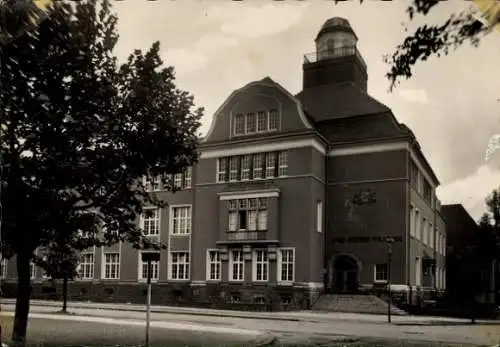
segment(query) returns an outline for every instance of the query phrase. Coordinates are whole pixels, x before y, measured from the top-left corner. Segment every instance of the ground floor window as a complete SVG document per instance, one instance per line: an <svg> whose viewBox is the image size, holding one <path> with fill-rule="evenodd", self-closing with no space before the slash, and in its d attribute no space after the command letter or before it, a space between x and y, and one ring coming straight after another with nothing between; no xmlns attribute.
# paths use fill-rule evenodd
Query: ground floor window
<svg viewBox="0 0 500 347"><path fill-rule="evenodd" d="M376 264L374 270L374 278L375 282L386 282L388 279L388 268L386 263L381 263L383 264Z"/></svg>
<svg viewBox="0 0 500 347"><path fill-rule="evenodd" d="M190 256L189 252L182 251L180 252L171 252L170 257L170 261L171 265L170 270L170 279L175 280L189 280L189 270Z"/></svg>
<svg viewBox="0 0 500 347"><path fill-rule="evenodd" d="M80 262L78 272L79 278L85 280L90 280L94 278L94 254L93 252L91 253L82 253L80 257Z"/></svg>
<svg viewBox="0 0 500 347"><path fill-rule="evenodd" d="M278 268L278 282L285 282L292 283L294 280L294 273L295 253L293 248L283 248L279 249Z"/></svg>
<svg viewBox="0 0 500 347"><path fill-rule="evenodd" d="M218 250L207 250L207 278L208 280L217 281L221 280L221 263L220 254Z"/></svg>
<svg viewBox="0 0 500 347"><path fill-rule="evenodd" d="M110 252L108 253L104 253L104 279L119 279L120 263L120 256L119 252Z"/></svg>
<svg viewBox="0 0 500 347"><path fill-rule="evenodd" d="M232 281L243 281L244 279L244 265L243 252L240 250L232 250L230 254L229 265L229 279Z"/></svg>
<svg viewBox="0 0 500 347"><path fill-rule="evenodd" d="M143 281L147 280L148 276L148 262L146 262L142 261L142 253L139 253L139 281ZM151 264L151 281L158 281L159 277L159 261L152 261Z"/></svg>
<svg viewBox="0 0 500 347"><path fill-rule="evenodd" d="M253 280L257 282L264 281L268 281L269 271L269 262L268 257L267 250L255 250L253 256Z"/></svg>

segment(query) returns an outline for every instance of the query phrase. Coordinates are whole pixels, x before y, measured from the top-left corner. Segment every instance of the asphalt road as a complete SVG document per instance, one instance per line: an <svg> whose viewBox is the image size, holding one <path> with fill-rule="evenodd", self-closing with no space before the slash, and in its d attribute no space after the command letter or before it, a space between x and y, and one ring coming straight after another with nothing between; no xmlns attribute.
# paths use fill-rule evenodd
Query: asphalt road
<svg viewBox="0 0 500 347"><path fill-rule="evenodd" d="M130 325L110 324L99 322L68 321L43 318L30 318L28 328L27 344L63 345L114 346L118 345L129 346L143 345L145 337L145 327L138 325ZM153 327L151 331L151 346L158 346L178 347L185 346L217 346L233 344L244 345L250 341L254 336L231 334L204 332L192 330L173 330L157 327Z"/></svg>

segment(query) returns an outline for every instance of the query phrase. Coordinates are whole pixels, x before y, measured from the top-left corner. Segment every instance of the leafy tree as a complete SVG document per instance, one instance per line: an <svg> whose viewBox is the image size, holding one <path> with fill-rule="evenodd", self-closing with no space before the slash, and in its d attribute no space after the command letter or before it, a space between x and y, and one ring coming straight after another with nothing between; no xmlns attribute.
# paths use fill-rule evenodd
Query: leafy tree
<svg viewBox="0 0 500 347"><path fill-rule="evenodd" d="M0 149L3 155L4 172L1 179L3 212L2 235L2 251L17 260L18 288L12 342L17 345L25 344L30 292L30 263L37 248L48 248L62 240L71 240L72 247L77 249L114 244L119 241L131 242L136 248L161 248L165 246L146 239L135 222L137 215L144 213L143 206L165 206L165 202L148 192L142 178L180 172L197 161L198 131L203 110L194 108L193 96L175 87L174 68L164 66L159 54L160 48L158 41L146 52L134 51L120 67L112 51L118 39L116 31L117 18L111 13L109 1L87 0L70 5L66 2L56 2L49 17L35 29L2 46L4 66L1 75L4 114L0 121L3 135L0 139ZM161 176L165 187L172 190L172 182Z"/></svg>
<svg viewBox="0 0 500 347"><path fill-rule="evenodd" d="M389 70L386 75L390 83L389 89L392 91L402 78L408 79L412 77L414 67L418 62L426 61L429 57L447 55L467 42L477 47L482 39L496 29L500 29L500 5L494 0L476 0L474 5L467 9L458 13L452 13L441 25L421 25L413 33L408 35L395 49L393 53L383 58L389 66ZM426 16L440 4L441 0L412 0L411 4L406 11L410 22L419 15ZM365 0L360 0L361 4Z"/></svg>

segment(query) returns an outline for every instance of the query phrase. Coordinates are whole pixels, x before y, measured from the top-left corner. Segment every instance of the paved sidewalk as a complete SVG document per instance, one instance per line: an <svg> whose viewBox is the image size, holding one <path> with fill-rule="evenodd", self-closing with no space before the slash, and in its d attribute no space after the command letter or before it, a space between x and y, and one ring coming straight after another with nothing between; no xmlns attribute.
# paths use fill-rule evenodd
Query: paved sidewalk
<svg viewBox="0 0 500 347"><path fill-rule="evenodd" d="M243 318L260 319L258 320L268 319L282 321L298 321L317 322L340 321L355 321L378 324L387 324L387 316L383 315L331 312L300 311L284 312L257 312L230 310L223 310L183 307L163 306L155 305L150 308L153 313L162 313L203 316ZM445 317L421 316L393 316L392 319L393 324L407 325L453 325L468 324L470 320L457 318ZM116 304L72 301L68 303L68 308L96 309L130 312L144 312L146 309L145 305L129 304ZM31 300L31 306L55 307L60 308L62 303L58 301ZM477 320L477 324L498 324L500 327L500 320ZM1 299L0 304L15 305L15 299Z"/></svg>

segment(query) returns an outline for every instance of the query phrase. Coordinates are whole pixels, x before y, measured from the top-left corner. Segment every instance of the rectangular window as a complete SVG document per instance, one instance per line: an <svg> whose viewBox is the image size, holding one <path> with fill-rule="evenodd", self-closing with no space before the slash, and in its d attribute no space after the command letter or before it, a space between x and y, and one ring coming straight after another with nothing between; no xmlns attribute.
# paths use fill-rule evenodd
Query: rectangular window
<svg viewBox="0 0 500 347"><path fill-rule="evenodd" d="M428 228L429 238L429 245L432 249L434 246L434 234L433 225L431 224L429 224L429 230Z"/></svg>
<svg viewBox="0 0 500 347"><path fill-rule="evenodd" d="M145 210L141 217L141 221L143 232L145 236L155 236L159 235L160 225L160 209L156 208L145 208Z"/></svg>
<svg viewBox="0 0 500 347"><path fill-rule="evenodd" d="M323 230L323 206L322 201L317 201L316 211L317 213L316 224L317 232L320 232L320 234Z"/></svg>
<svg viewBox="0 0 500 347"><path fill-rule="evenodd" d="M120 256L119 252L107 252L109 253L104 253L104 279L119 279L120 265Z"/></svg>
<svg viewBox="0 0 500 347"><path fill-rule="evenodd" d="M161 186L161 181L159 176L156 176L152 178L149 178L145 176L143 179L143 183L145 187L145 190L149 192L153 191L157 191L160 190Z"/></svg>
<svg viewBox="0 0 500 347"><path fill-rule="evenodd" d="M287 175L288 163L287 152L285 151L281 151L278 155L278 176L281 177L285 176Z"/></svg>
<svg viewBox="0 0 500 347"><path fill-rule="evenodd" d="M148 277L148 263L142 261L142 255L140 251L139 253L139 278L137 278L141 281L146 281ZM151 264L151 281L158 281L159 277L159 261L152 261Z"/></svg>
<svg viewBox="0 0 500 347"><path fill-rule="evenodd" d="M190 166L185 169L184 173L183 188L186 189L190 189L192 184L192 167Z"/></svg>
<svg viewBox="0 0 500 347"><path fill-rule="evenodd" d="M232 250L230 254L229 269L229 277L230 281L243 281L244 279L244 265L243 252L240 250Z"/></svg>
<svg viewBox="0 0 500 347"><path fill-rule="evenodd" d="M217 168L217 181L220 182L225 182L227 179L228 162L228 158L220 158L218 159Z"/></svg>
<svg viewBox="0 0 500 347"><path fill-rule="evenodd" d="M216 281L220 281L221 279L221 263L220 254L218 250L207 250L207 280Z"/></svg>
<svg viewBox="0 0 500 347"><path fill-rule="evenodd" d="M422 267L420 257L416 257L415 266L416 282L416 286L421 286L421 281Z"/></svg>
<svg viewBox="0 0 500 347"><path fill-rule="evenodd" d="M265 157L266 157L266 173L265 177L267 178L271 178L275 177L276 163L276 154L274 153L267 153Z"/></svg>
<svg viewBox="0 0 500 347"><path fill-rule="evenodd" d="M171 252L170 255L171 270L170 277L173 280L189 280L189 265L190 261L189 256L190 258L189 252Z"/></svg>
<svg viewBox="0 0 500 347"><path fill-rule="evenodd" d="M80 260L78 272L79 279L86 280L92 280L94 277L94 254L93 252L91 253L82 253L80 256Z"/></svg>
<svg viewBox="0 0 500 347"><path fill-rule="evenodd" d="M386 282L388 279L388 268L386 263L382 263L384 264L377 264L376 263L374 273L375 271L375 282Z"/></svg>
<svg viewBox="0 0 500 347"><path fill-rule="evenodd" d="M278 282L285 282L292 283L294 280L294 261L295 263L294 250L293 248L287 249L284 248L279 250L278 271Z"/></svg>
<svg viewBox="0 0 500 347"><path fill-rule="evenodd" d="M419 182L418 184L419 176L419 171L414 161L412 160L411 159L410 168L410 179L411 185L415 191L419 191L418 190Z"/></svg>
<svg viewBox="0 0 500 347"><path fill-rule="evenodd" d="M174 175L174 181L173 183L175 188L177 189L181 189L182 187L182 173L178 173Z"/></svg>
<svg viewBox="0 0 500 347"><path fill-rule="evenodd" d="M420 239L420 226L421 222L420 217L420 213L417 209L415 212L415 234L417 239Z"/></svg>
<svg viewBox="0 0 500 347"><path fill-rule="evenodd" d="M269 264L267 250L255 250L254 252L253 263L254 261L253 272L254 278L252 279L256 282L268 281L268 274Z"/></svg>
<svg viewBox="0 0 500 347"><path fill-rule="evenodd" d="M268 130L268 121L267 112L263 111L259 111L261 112L258 112L257 125L257 131L259 132L263 132Z"/></svg>
<svg viewBox="0 0 500 347"><path fill-rule="evenodd" d="M237 135L241 135L245 134L245 116L242 114L237 114L234 118L234 134Z"/></svg>
<svg viewBox="0 0 500 347"><path fill-rule="evenodd" d="M30 279L32 280L36 279L36 266L34 262L32 260L30 263Z"/></svg>
<svg viewBox="0 0 500 347"><path fill-rule="evenodd" d="M272 131L274 130L278 130L279 115L277 110L270 110L269 113L269 130Z"/></svg>
<svg viewBox="0 0 500 347"><path fill-rule="evenodd" d="M428 181L424 178L423 181L423 196L426 201L429 205L431 205L432 195L432 190L431 186Z"/></svg>
<svg viewBox="0 0 500 347"><path fill-rule="evenodd" d="M238 222L238 213L237 200L229 200L228 203L229 218L228 221L228 230L231 231L235 231L237 230Z"/></svg>
<svg viewBox="0 0 500 347"><path fill-rule="evenodd" d="M256 114L254 113L248 113L246 116L246 132L249 133L255 133L256 131Z"/></svg>
<svg viewBox="0 0 500 347"><path fill-rule="evenodd" d="M409 216L410 220L410 227L409 225L410 231L410 236L415 236L415 224L414 226L415 220L415 210L413 206L410 206Z"/></svg>
<svg viewBox="0 0 500 347"><path fill-rule="evenodd" d="M244 155L241 159L241 180L249 180L250 178L251 158L251 156L249 155Z"/></svg>
<svg viewBox="0 0 500 347"><path fill-rule="evenodd" d="M172 226L171 233L174 235L187 235L191 233L191 206L184 206L180 207L172 207L171 212L172 210Z"/></svg>
<svg viewBox="0 0 500 347"><path fill-rule="evenodd" d="M421 239L424 244L427 244L427 219L423 217L420 231L421 237Z"/></svg>
<svg viewBox="0 0 500 347"><path fill-rule="evenodd" d="M263 174L262 176L263 170L263 155L261 154L255 154L253 157L253 179L259 179L263 178Z"/></svg>
<svg viewBox="0 0 500 347"><path fill-rule="evenodd" d="M7 276L8 261L7 259L3 259L1 260L0 269L0 277L1 279L5 279Z"/></svg>
<svg viewBox="0 0 500 347"><path fill-rule="evenodd" d="M239 158L237 157L231 157L229 160L229 181L233 182L238 180L238 162Z"/></svg>
<svg viewBox="0 0 500 347"><path fill-rule="evenodd" d="M228 231L232 232L238 230L243 231L248 230L252 231L259 230L267 230L267 198L251 198L249 199L228 200Z"/></svg>

